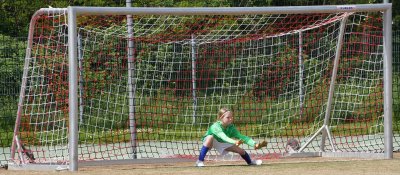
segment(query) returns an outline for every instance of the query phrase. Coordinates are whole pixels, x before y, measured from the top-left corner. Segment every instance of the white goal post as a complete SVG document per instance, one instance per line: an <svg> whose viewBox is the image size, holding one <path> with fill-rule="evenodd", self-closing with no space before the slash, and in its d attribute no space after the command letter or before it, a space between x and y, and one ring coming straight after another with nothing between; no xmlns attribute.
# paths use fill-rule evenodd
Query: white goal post
<svg viewBox="0 0 400 175"><path fill-rule="evenodd" d="M214 120L219 107L228 107L234 111L236 123L241 132L252 137L257 141L266 140L270 143L265 150L250 151L251 155L262 158L303 155L330 156L359 156L364 153L370 156L389 159L393 157L392 106L392 54L391 3L329 6L263 7L200 8L142 8L120 7L69 7L65 9L41 9L34 16L30 25L28 45L10 161L17 166L29 164L39 166L46 164L65 165L71 171L77 171L80 161L183 157L197 157L202 135ZM126 21L133 21L131 27ZM208 159L214 159L212 152Z"/></svg>

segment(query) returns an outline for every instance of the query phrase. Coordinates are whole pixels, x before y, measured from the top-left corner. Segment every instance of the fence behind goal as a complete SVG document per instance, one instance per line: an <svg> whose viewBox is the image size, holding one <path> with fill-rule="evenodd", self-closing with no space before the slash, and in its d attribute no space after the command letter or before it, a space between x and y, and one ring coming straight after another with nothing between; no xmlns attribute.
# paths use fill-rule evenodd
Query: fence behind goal
<svg viewBox="0 0 400 175"><path fill-rule="evenodd" d="M80 161L155 158L197 157L204 131L216 120L216 113L222 106L231 109L235 115L235 124L242 133L258 141L266 140L269 144L266 149L256 150L243 146L252 156L260 158L282 157L296 153L334 152L350 154L357 153L371 153L378 156L387 151L387 146L392 144L385 121L391 121L391 64L383 58L391 59L391 44L385 45L384 14L391 4L372 5L259 8L93 8L45 9L37 12L32 21L12 150L12 160L18 164L68 164L72 153ZM288 149L287 143L294 139L300 143L298 150ZM215 151L207 159L215 159ZM222 159L235 158L230 155Z"/></svg>

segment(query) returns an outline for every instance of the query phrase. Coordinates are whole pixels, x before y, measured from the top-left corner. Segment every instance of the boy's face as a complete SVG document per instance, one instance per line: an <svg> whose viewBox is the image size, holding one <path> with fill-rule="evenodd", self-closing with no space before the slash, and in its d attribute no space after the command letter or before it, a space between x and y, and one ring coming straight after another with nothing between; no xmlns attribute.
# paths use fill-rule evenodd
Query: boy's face
<svg viewBox="0 0 400 175"><path fill-rule="evenodd" d="M225 113L221 119L222 124L225 126L227 126L233 122L233 113L229 111Z"/></svg>

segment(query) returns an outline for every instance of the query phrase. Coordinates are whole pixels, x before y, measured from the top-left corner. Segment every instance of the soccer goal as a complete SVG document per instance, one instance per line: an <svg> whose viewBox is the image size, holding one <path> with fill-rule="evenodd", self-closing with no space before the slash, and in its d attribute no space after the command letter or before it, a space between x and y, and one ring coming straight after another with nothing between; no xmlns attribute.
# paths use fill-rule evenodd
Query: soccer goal
<svg viewBox="0 0 400 175"><path fill-rule="evenodd" d="M64 9L41 9L32 17L17 115L10 164L21 166L33 165L37 167L55 166L76 171L79 163L113 160L180 158L194 158L198 156L203 134L216 119L218 110L223 106L233 110L236 125L241 132L257 141L268 141L266 149L256 150L242 145L252 156L262 159L301 155L326 156L364 156L382 158L391 158L393 149L392 137L391 40L391 4L369 4L367 5L229 8L179 8L71 7ZM218 157L212 150L207 159L235 159L232 155Z"/></svg>

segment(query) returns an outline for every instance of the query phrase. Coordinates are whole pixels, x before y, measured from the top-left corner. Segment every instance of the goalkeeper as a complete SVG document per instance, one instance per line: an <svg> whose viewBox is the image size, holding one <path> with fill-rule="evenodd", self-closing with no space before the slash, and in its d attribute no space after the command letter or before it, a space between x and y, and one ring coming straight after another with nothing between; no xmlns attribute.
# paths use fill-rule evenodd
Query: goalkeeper
<svg viewBox="0 0 400 175"><path fill-rule="evenodd" d="M267 145L268 144L264 141L260 143L255 143L255 141L248 137L241 134L232 123L233 123L233 113L225 108L221 108L218 113L218 121L211 125L206 133L203 138L203 145L201 149L199 158L196 163L196 166L200 167L204 166L204 159L207 153L211 148L215 148L221 155L225 155L229 152L233 152L237 153L245 160L248 165L262 165L262 160L256 160L252 161L248 153L243 149L238 146L243 143L244 143L256 149L258 149Z"/></svg>

